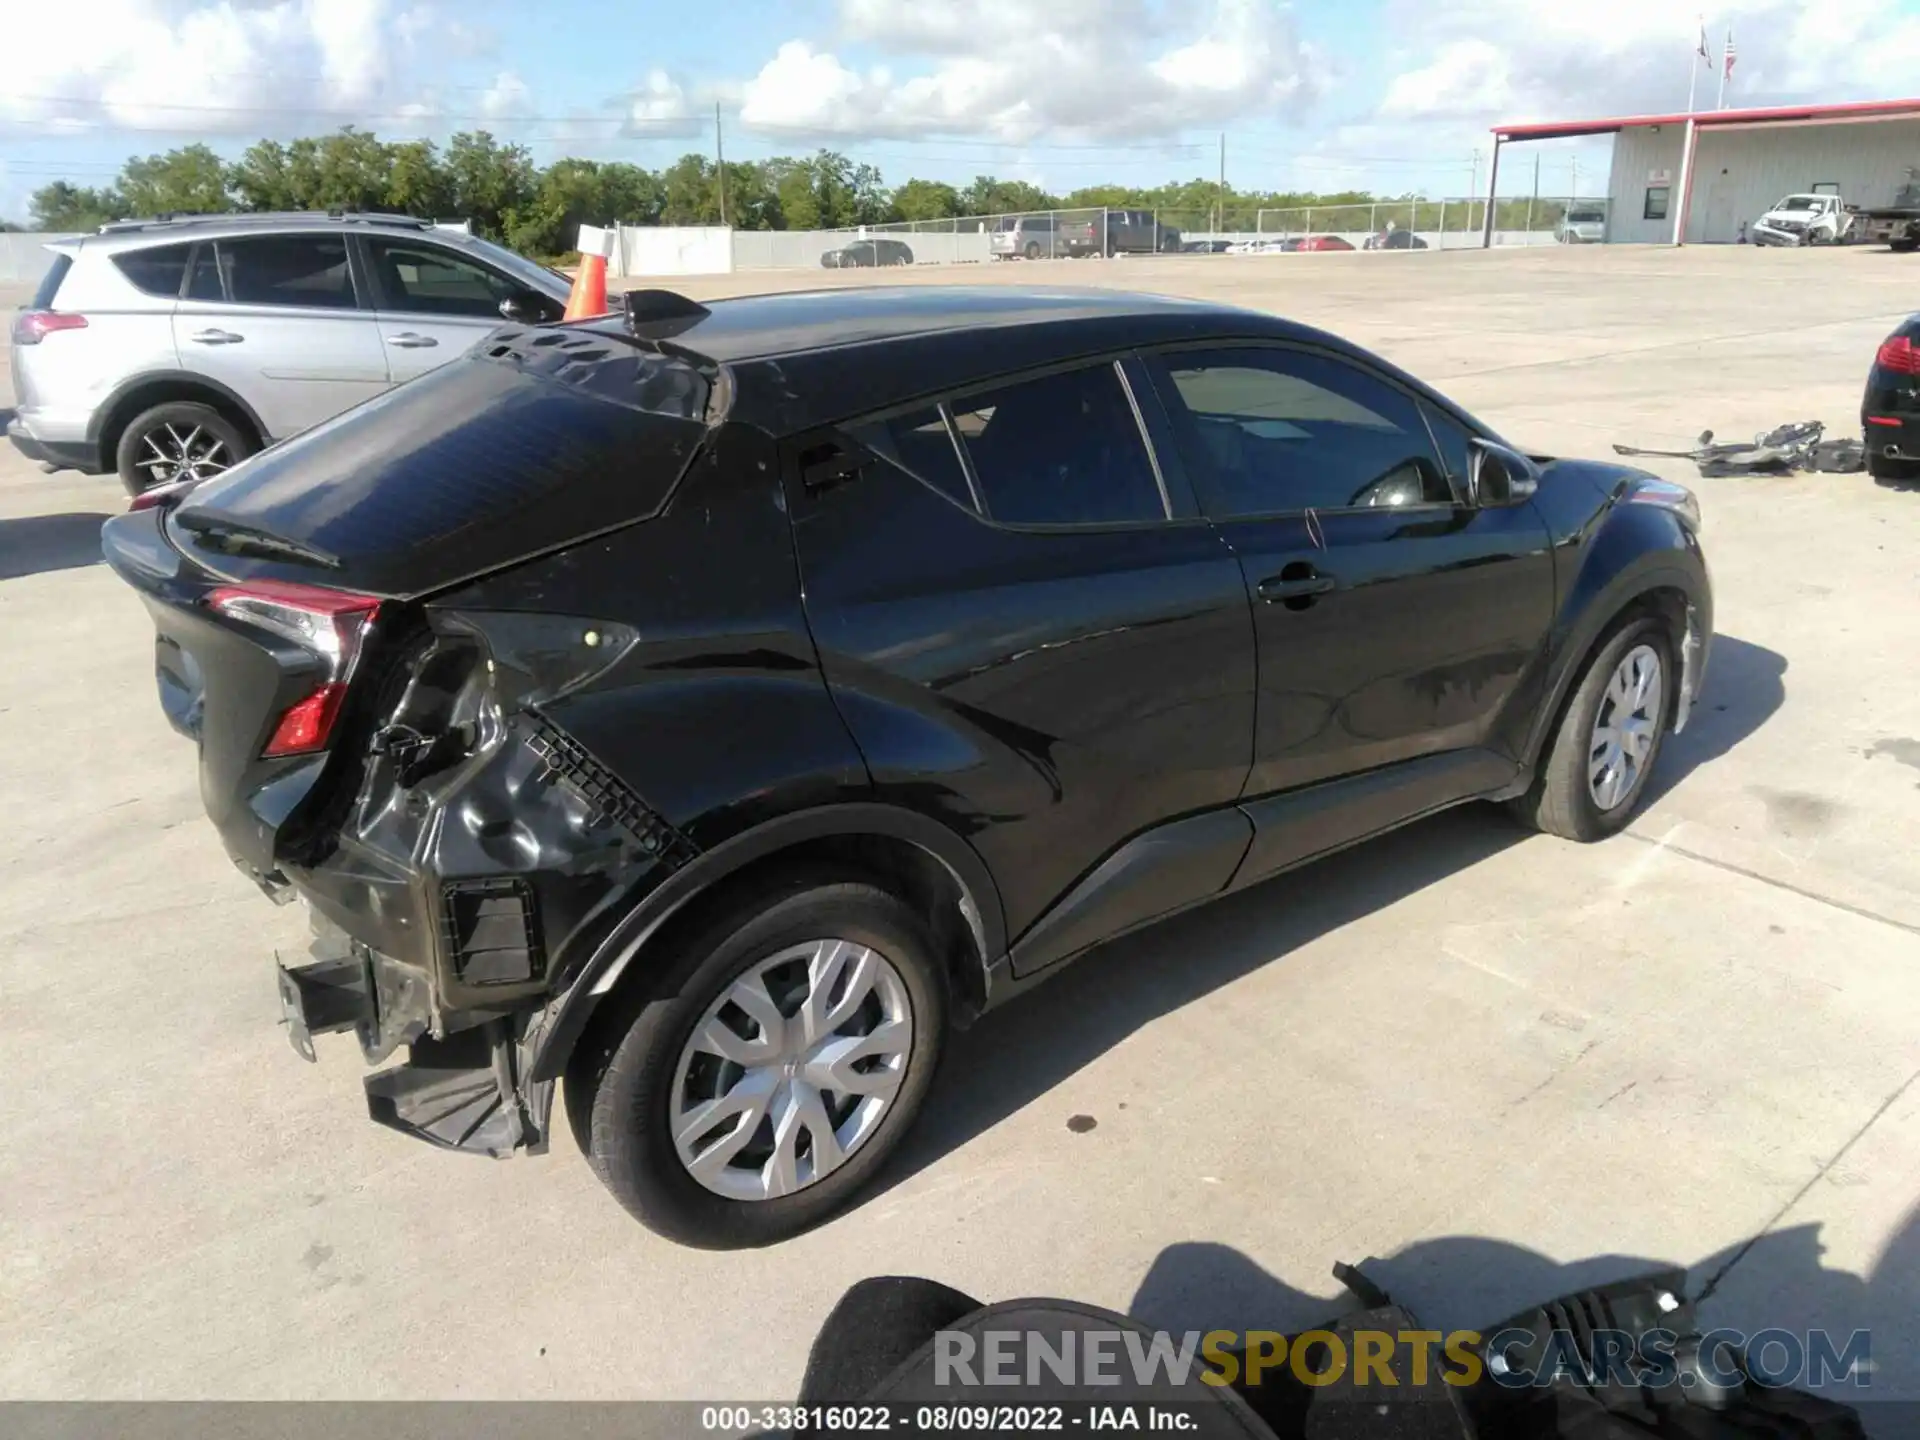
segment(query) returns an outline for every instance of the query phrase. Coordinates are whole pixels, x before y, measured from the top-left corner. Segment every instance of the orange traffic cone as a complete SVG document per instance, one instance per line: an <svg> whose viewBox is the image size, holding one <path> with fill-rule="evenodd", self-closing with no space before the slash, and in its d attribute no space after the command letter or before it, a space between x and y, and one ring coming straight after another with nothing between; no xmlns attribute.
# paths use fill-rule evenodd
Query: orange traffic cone
<svg viewBox="0 0 1920 1440"><path fill-rule="evenodd" d="M582 224L579 231L580 264L573 281L563 320L572 321L609 314L607 299L607 262L613 251L616 231Z"/></svg>

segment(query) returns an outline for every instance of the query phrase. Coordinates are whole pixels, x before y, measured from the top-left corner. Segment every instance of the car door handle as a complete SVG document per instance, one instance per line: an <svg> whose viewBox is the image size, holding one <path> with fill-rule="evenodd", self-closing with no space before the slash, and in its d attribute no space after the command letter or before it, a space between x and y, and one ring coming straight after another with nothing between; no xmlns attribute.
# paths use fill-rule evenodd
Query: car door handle
<svg viewBox="0 0 1920 1440"><path fill-rule="evenodd" d="M1309 564L1295 563L1287 566L1277 575L1262 580L1256 588L1260 598L1268 603L1314 598L1337 589L1338 582L1334 577L1320 573Z"/></svg>
<svg viewBox="0 0 1920 1440"><path fill-rule="evenodd" d="M189 338L195 343L210 345L221 345L241 343L244 339L243 335L219 329L206 329L192 334Z"/></svg>
<svg viewBox="0 0 1920 1440"><path fill-rule="evenodd" d="M387 337L387 343L397 348L423 348L436 346L438 342L436 338L415 332L403 332Z"/></svg>

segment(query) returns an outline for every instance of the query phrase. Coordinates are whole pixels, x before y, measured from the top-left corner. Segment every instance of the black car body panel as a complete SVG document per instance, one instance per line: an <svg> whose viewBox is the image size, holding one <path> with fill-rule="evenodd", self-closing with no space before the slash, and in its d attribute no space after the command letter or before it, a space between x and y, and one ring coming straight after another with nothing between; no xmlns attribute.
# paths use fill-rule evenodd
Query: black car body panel
<svg viewBox="0 0 1920 1440"><path fill-rule="evenodd" d="M354 1027L370 1061L409 1043L414 1060L368 1082L375 1118L444 1145L495 1152L544 1142L552 1083L608 996L654 985L651 943L690 904L782 856L825 854L890 875L936 923L962 1018L1019 991L1105 939L1452 803L1524 790L1562 699L1595 643L1628 608L1650 604L1701 666L1713 612L1697 536L1637 471L1573 461L1543 462L1530 498L1469 495L1468 449L1491 433L1416 379L1332 336L1247 311L1123 294L931 288L839 291L678 306L671 324L621 320L503 331L472 354L189 493L106 526L105 554L154 612L162 705L199 744L206 805L235 859L271 893L305 897L323 924L317 963L282 972L293 1036ZM1321 357L1396 395L1432 493L1421 504L1211 517L1224 461L1201 435L1170 369L1199 345ZM1020 496L1081 462L1051 448L1056 422L1099 427L1146 512L1121 521L1021 519ZM252 622L249 594L313 605L314 592L356 591L368 620L348 664ZM320 748L268 758L301 698L326 677L345 695ZM1026 403L1057 376L1110 400L1103 412Z"/></svg>
<svg viewBox="0 0 1920 1440"><path fill-rule="evenodd" d="M1912 474L1920 463L1920 370L1891 369L1877 358L1869 371L1862 402L1862 429L1868 467L1886 473ZM1920 314L1908 317L1889 335L1886 344L1905 339L1908 355L1920 344Z"/></svg>

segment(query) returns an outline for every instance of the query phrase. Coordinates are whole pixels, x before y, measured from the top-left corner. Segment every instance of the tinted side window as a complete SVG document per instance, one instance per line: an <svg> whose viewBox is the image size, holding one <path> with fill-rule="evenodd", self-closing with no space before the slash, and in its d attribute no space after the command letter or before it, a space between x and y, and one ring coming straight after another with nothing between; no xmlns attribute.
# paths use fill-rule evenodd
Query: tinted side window
<svg viewBox="0 0 1920 1440"><path fill-rule="evenodd" d="M1222 518L1322 509L1451 502L1453 498L1415 401L1388 384L1342 361L1301 351L1231 349L1211 352L1180 352L1164 357L1173 393L1168 402L1181 412L1198 488L1208 513Z"/></svg>
<svg viewBox="0 0 1920 1440"><path fill-rule="evenodd" d="M518 288L485 268L437 247L396 243L375 238L368 241L368 251L385 308L417 313L500 319L500 303L514 295Z"/></svg>
<svg viewBox="0 0 1920 1440"><path fill-rule="evenodd" d="M1140 429L1112 364L1104 364L1028 380L952 402L950 409L971 460L987 514L995 520L1016 524L1093 525L1165 519L1164 503Z"/></svg>
<svg viewBox="0 0 1920 1440"><path fill-rule="evenodd" d="M113 257L113 263L134 286L146 294L158 297L175 298L180 295L191 247L188 243L127 252Z"/></svg>
<svg viewBox="0 0 1920 1440"><path fill-rule="evenodd" d="M883 420L863 422L846 427L847 434L877 455L937 489L968 510L976 508L960 459L943 415L936 406Z"/></svg>
<svg viewBox="0 0 1920 1440"><path fill-rule="evenodd" d="M186 297L193 300L218 301L224 299L218 255L214 244L201 244L195 248L186 287Z"/></svg>
<svg viewBox="0 0 1920 1440"><path fill-rule="evenodd" d="M355 308L355 299L344 237L287 235L254 237L219 242L220 260L227 271L229 297L236 303L301 308Z"/></svg>

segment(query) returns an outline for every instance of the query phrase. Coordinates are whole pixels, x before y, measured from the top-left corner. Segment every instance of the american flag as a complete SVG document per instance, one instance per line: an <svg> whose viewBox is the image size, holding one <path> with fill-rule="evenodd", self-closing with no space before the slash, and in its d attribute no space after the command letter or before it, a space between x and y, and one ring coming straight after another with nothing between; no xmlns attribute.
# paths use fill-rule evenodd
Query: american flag
<svg viewBox="0 0 1920 1440"><path fill-rule="evenodd" d="M1702 62L1710 67L1711 61L1707 35L1703 19L1700 24L1697 53Z"/></svg>
<svg viewBox="0 0 1920 1440"><path fill-rule="evenodd" d="M1730 78L1736 61L1736 51L1732 32L1729 26L1724 53L1724 59L1723 80Z"/></svg>

